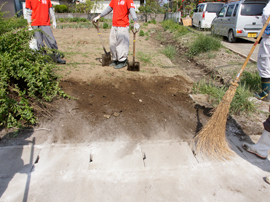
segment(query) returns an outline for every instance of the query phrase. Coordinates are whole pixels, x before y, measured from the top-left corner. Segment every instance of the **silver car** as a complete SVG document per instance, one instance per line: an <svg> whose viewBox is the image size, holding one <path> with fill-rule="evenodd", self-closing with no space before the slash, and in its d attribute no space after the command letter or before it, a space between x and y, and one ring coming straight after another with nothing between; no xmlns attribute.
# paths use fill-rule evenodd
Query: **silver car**
<svg viewBox="0 0 270 202"><path fill-rule="evenodd" d="M249 37L256 38L260 32L263 26L261 22L261 18L262 14L264 8L268 2L268 0L256 0L258 1L250 0L244 0L240 1L228 3L223 6L217 15L217 17L212 21L211 30L212 34L221 35L227 37L229 42L235 42L236 38L243 37Z"/></svg>

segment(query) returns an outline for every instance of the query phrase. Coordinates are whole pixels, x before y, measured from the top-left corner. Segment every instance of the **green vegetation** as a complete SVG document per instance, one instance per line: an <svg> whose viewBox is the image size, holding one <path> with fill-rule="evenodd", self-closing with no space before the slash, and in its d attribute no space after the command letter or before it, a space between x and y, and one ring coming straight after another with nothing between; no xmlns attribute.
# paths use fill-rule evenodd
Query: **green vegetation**
<svg viewBox="0 0 270 202"><path fill-rule="evenodd" d="M53 6L56 13L67 13L68 11L68 7L65 5L55 5Z"/></svg>
<svg viewBox="0 0 270 202"><path fill-rule="evenodd" d="M191 57L199 54L200 53L207 52L212 50L217 51L222 45L221 46L221 41L217 38L209 36L203 34L199 34L199 35L190 46L189 49L189 54Z"/></svg>
<svg viewBox="0 0 270 202"><path fill-rule="evenodd" d="M145 34L143 30L140 30L139 32L139 36L144 36Z"/></svg>
<svg viewBox="0 0 270 202"><path fill-rule="evenodd" d="M151 55L149 55L140 51L139 51L137 55L140 61L144 62L142 63L147 63L152 64L151 59Z"/></svg>
<svg viewBox="0 0 270 202"><path fill-rule="evenodd" d="M175 56L176 52L176 48L174 46L170 45L167 46L163 49L162 53L172 60Z"/></svg>
<svg viewBox="0 0 270 202"><path fill-rule="evenodd" d="M38 110L44 110L47 103L60 96L67 97L67 95L60 89L59 85L58 76L56 72L57 67L52 61L48 54L52 54L50 50L46 49L39 51L33 51L29 46L29 42L33 35L34 31L28 31L27 26L20 29L15 29L28 24L20 18L3 19L4 13L0 12L0 28L1 32L0 41L0 78L0 125L7 128L16 127L22 127L29 124L34 124L38 121L34 114ZM46 55L42 54L46 51Z"/></svg>
<svg viewBox="0 0 270 202"><path fill-rule="evenodd" d="M161 24L164 30L167 31L167 30L171 32L172 33L177 34L177 36L181 36L186 34L190 32L187 28L187 27L180 25L179 24L174 22L171 20L166 20L162 22L161 23Z"/></svg>
<svg viewBox="0 0 270 202"><path fill-rule="evenodd" d="M103 29L107 29L109 27L108 23L104 22L106 23L103 23Z"/></svg>
<svg viewBox="0 0 270 202"><path fill-rule="evenodd" d="M249 113L254 112L256 111L256 107L253 102L252 102L247 98L252 97L252 93L245 84L240 84L237 89L234 97L231 103L230 108L230 114L239 114L242 112ZM209 95L209 102L215 107L219 104L228 88L227 86L219 87L216 86L212 83L206 83L204 79L199 82L194 84L193 89L193 93L198 94L205 94Z"/></svg>

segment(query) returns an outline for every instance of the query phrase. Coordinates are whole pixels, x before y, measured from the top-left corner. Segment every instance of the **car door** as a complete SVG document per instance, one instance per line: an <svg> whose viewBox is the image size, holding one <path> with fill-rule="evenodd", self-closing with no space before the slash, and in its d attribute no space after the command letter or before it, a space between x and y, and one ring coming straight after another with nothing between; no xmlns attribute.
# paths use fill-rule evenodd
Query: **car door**
<svg viewBox="0 0 270 202"><path fill-rule="evenodd" d="M232 5L228 5L228 7L226 11L225 17L223 21L224 31L224 35L227 34L227 36L230 29L232 26L232 21L231 17L233 13L235 5L236 4L230 4Z"/></svg>
<svg viewBox="0 0 270 202"><path fill-rule="evenodd" d="M225 32L223 26L223 22L225 18L225 14L227 9L227 5L224 5L221 9L216 18L214 19L212 23L213 27L213 32L218 35L224 35Z"/></svg>

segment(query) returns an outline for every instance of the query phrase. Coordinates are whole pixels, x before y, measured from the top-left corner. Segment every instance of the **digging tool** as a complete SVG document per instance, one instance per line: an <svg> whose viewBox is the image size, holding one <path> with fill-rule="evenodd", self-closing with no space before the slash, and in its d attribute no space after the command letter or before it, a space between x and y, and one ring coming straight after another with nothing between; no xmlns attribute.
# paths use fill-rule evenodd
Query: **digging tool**
<svg viewBox="0 0 270 202"><path fill-rule="evenodd" d="M107 52L104 46L102 38L100 34L99 28L98 25L98 21L95 23L93 20L93 24L96 28L98 32L99 36L100 37L104 52L106 53L104 54L102 54L102 66L109 66L111 63L111 56L110 52Z"/></svg>
<svg viewBox="0 0 270 202"><path fill-rule="evenodd" d="M226 138L226 131L225 133L227 118L229 111L230 105L235 94L238 84L239 79L245 68L255 48L262 36L266 28L270 21L270 16L269 16L260 33L250 51L243 65L234 82L231 83L231 85L223 97L222 100L216 108L213 114L208 122L196 136L194 139L195 146L196 151L200 152L205 155L214 159L225 160L230 158L233 154L232 150L229 147L228 142Z"/></svg>
<svg viewBox="0 0 270 202"><path fill-rule="evenodd" d="M140 64L139 62L135 62L135 36L138 31L134 31L134 27L131 27L131 29L133 33L133 61L129 62L128 61L128 66L127 70L132 71L140 71Z"/></svg>

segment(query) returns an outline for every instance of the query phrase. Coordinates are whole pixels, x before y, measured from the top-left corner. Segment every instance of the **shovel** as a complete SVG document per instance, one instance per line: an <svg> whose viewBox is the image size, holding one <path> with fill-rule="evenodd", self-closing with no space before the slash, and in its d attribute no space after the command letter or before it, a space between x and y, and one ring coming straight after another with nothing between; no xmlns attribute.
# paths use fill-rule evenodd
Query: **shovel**
<svg viewBox="0 0 270 202"><path fill-rule="evenodd" d="M107 52L104 46L103 41L101 37L98 25L98 21L95 23L93 20L93 24L97 29L99 36L100 37L104 52L106 53L104 54L102 54L102 66L109 66L111 63L111 56L110 52Z"/></svg>
<svg viewBox="0 0 270 202"><path fill-rule="evenodd" d="M128 61L128 66L127 70L132 71L140 71L140 64L139 62L135 62L135 34L139 31L135 31L134 33L134 29L132 26L131 29L133 33L133 61L129 62Z"/></svg>

